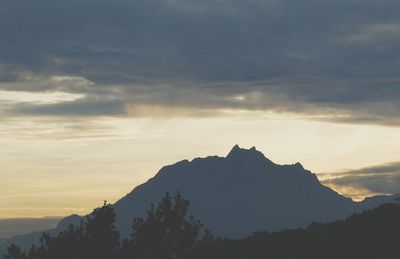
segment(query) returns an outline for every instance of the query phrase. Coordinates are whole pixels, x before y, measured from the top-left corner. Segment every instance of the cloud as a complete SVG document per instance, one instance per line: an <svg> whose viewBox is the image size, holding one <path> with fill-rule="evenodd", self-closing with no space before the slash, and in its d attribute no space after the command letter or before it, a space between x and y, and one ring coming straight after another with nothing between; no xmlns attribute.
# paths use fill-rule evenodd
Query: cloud
<svg viewBox="0 0 400 259"><path fill-rule="evenodd" d="M400 192L400 162L394 162L381 165L373 166L359 169L336 173L320 175L322 179L322 183L336 189L340 192L341 191L350 196L356 197L360 196L361 197L370 196L373 194L394 194Z"/></svg>
<svg viewBox="0 0 400 259"><path fill-rule="evenodd" d="M22 116L30 115L39 116L37 115L48 116L111 116L115 115L116 116L122 114L124 110L123 104L118 100L109 100L89 98L84 98L79 100L50 104L19 104L11 106L7 109L5 109L5 113L9 113L15 115L24 115Z"/></svg>
<svg viewBox="0 0 400 259"><path fill-rule="evenodd" d="M1 110L8 115L51 116L169 116L176 114L209 114L228 109L260 110L306 114L311 117L347 123L367 123L399 126L400 64L398 2L393 0L366 3L356 0L324 1L308 0L300 2L293 0L243 1L141 0L135 1L75 0L71 1L49 0L27 2L16 0L4 3L0 12L0 89L10 91L41 92L62 92L83 95L82 99L56 104L23 104L17 108L15 103ZM164 109L177 112L159 112Z"/></svg>
<svg viewBox="0 0 400 259"><path fill-rule="evenodd" d="M359 31L355 33L350 34L346 36L341 39L346 43L361 44L372 44L390 42L394 41L399 42L400 40L400 25L399 21L394 23L390 23L374 24L367 25Z"/></svg>

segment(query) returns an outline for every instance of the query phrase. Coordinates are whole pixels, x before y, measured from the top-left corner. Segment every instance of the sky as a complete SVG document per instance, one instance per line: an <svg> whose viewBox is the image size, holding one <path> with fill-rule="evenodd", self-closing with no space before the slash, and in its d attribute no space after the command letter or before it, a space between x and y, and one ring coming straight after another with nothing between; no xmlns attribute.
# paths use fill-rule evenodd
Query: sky
<svg viewBox="0 0 400 259"><path fill-rule="evenodd" d="M392 0L371 1L351 0L205 0L201 1L185 0L46 0L34 1L14 0L0 2L0 219L58 217L74 213L85 214L106 201L114 202L151 177L163 166L182 160L211 155L225 156L235 144L248 148L255 146L274 162L284 164L300 162L308 169L317 174L320 180L340 193L357 200L376 194L400 193L400 15L400 2Z"/></svg>

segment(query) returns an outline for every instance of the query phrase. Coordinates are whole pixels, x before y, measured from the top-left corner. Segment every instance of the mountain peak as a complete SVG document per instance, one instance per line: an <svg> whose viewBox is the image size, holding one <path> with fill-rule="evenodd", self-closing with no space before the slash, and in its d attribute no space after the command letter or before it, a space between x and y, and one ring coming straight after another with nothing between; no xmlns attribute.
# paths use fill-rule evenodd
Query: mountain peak
<svg viewBox="0 0 400 259"><path fill-rule="evenodd" d="M264 154L257 150L254 146L249 149L242 148L238 145L236 144L231 150L226 157L227 159L238 160L254 160L252 159L267 161L272 163L271 161L264 156Z"/></svg>
<svg viewBox="0 0 400 259"><path fill-rule="evenodd" d="M237 144L235 145L234 146L228 154L228 156L232 153L234 153L239 151L243 148L239 148L241 147Z"/></svg>
<svg viewBox="0 0 400 259"><path fill-rule="evenodd" d="M252 149L247 149L241 148L237 143L231 150L228 154L227 157L228 158L236 155L242 153L249 151L251 151L255 150L254 146Z"/></svg>

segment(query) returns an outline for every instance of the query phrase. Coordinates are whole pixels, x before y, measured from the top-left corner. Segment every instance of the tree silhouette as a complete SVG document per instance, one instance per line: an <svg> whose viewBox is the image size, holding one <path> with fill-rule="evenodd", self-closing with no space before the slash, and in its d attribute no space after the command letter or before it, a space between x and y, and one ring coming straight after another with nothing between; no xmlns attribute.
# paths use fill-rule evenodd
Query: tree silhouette
<svg viewBox="0 0 400 259"><path fill-rule="evenodd" d="M87 253L88 258L103 259L107 259L114 258L117 252L119 245L119 234L116 229L115 222L116 215L113 208L108 204L105 201L103 206L94 210L86 219L85 226L85 238Z"/></svg>
<svg viewBox="0 0 400 259"><path fill-rule="evenodd" d="M189 201L185 200L178 191L173 200L168 192L157 206L151 205L146 218L138 218L134 219L133 228L132 239L127 245L131 253L138 258L149 259L182 259L187 257L191 249L195 246L197 237L202 226L202 224L192 216L188 216Z"/></svg>
<svg viewBox="0 0 400 259"><path fill-rule="evenodd" d="M4 259L206 259L257 259L266 258L309 259L378 259L398 259L400 254L400 203L383 205L365 212L354 215L346 219L329 223L314 223L305 229L286 230L279 232L258 232L246 238L237 240L222 240L214 238L210 232L205 229L203 239L198 238L202 225L192 216L188 216L189 201L183 199L179 192L173 199L168 193L157 206L151 206L145 218L135 218L131 239L125 240L121 247L115 225L115 214L113 208L105 203L102 207L96 209L78 226L71 225L64 231L53 237L48 234L43 234L39 248L34 246L26 253L15 245L10 245Z"/></svg>
<svg viewBox="0 0 400 259"><path fill-rule="evenodd" d="M53 237L47 233L43 233L40 239L40 247L33 246L29 251L27 257L17 245L11 245L8 249L8 253L3 257L7 259L113 259L117 257L119 246L119 235L115 226L115 213L113 208L108 204L104 203L102 207L96 209L77 226L70 224L66 230Z"/></svg>
<svg viewBox="0 0 400 259"><path fill-rule="evenodd" d="M7 254L5 255L4 256L5 259L25 259L27 258L24 252L22 252L20 248L17 246L13 244L7 249Z"/></svg>
<svg viewBox="0 0 400 259"><path fill-rule="evenodd" d="M51 259L55 258L60 259L77 259L84 258L85 248L85 244L84 227L82 222L79 226L69 225L68 229L60 233L55 237L53 237L46 233L43 233L41 240L41 246L36 249L34 247L30 250L29 255L29 259L34 259L38 258L42 259Z"/></svg>

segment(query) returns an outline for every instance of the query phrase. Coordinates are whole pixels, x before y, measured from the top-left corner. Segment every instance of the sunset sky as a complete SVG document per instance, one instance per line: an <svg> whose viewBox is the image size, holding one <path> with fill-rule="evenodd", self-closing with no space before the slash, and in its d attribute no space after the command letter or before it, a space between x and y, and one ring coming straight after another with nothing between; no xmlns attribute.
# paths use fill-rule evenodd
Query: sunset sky
<svg viewBox="0 0 400 259"><path fill-rule="evenodd" d="M162 166L182 160L211 155L225 156L235 144L248 148L255 146L274 162L283 164L301 162L304 167L317 174L321 181L341 193L357 200L376 194L390 194L400 192L400 2L396 0L367 1L351 0L247 0L73 0L69 1L53 0L30 1L14 0L0 3L0 218L44 217L86 213L106 200L113 202L154 175Z"/></svg>

